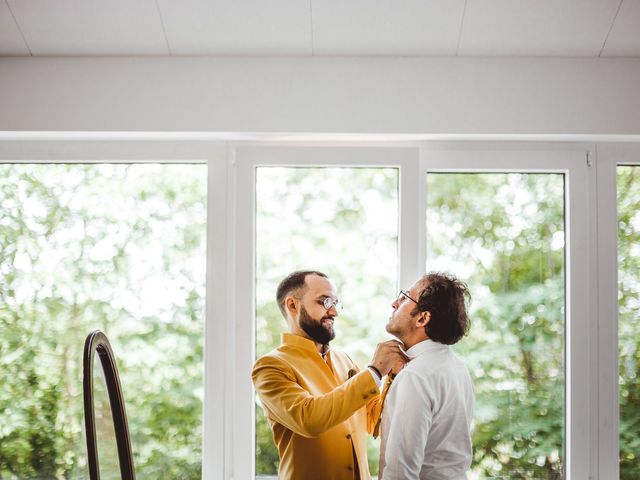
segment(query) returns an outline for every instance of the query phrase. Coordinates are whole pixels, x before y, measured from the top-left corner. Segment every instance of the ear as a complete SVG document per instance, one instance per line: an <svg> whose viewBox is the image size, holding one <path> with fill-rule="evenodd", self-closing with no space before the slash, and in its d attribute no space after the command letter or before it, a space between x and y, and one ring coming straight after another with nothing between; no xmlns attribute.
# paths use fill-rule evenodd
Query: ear
<svg viewBox="0 0 640 480"><path fill-rule="evenodd" d="M287 297L285 300L285 307L286 309L289 313L292 318L295 318L298 313L298 308L296 302L296 300L292 297Z"/></svg>
<svg viewBox="0 0 640 480"><path fill-rule="evenodd" d="M423 327L427 325L429 323L431 316L430 312L426 311L420 313L417 319L416 324L417 327Z"/></svg>

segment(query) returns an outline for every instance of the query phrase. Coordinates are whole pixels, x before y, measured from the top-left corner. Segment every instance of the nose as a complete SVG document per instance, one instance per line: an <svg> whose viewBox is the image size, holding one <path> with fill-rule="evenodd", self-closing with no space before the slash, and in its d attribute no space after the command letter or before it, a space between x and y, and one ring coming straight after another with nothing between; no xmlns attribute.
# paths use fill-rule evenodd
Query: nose
<svg viewBox="0 0 640 480"><path fill-rule="evenodd" d="M397 299L393 301L391 305L394 310L397 310L398 306L398 299Z"/></svg>
<svg viewBox="0 0 640 480"><path fill-rule="evenodd" d="M328 311L327 309L327 313L333 317L337 317L339 315L336 305L332 305Z"/></svg>

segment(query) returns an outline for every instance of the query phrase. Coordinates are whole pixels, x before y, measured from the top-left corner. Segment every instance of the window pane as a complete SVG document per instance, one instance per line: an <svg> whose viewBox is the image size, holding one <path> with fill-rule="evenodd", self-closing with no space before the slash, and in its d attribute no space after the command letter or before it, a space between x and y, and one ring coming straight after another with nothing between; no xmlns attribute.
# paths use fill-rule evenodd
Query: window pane
<svg viewBox="0 0 640 480"><path fill-rule="evenodd" d="M473 438L474 457L471 478L493 477L527 479L560 478L562 470L564 410L564 312L565 298L564 275L564 177L558 174L482 173L429 173L427 177L427 271L447 271L467 282L472 295L470 335L454 347L470 368L476 396Z"/></svg>
<svg viewBox="0 0 640 480"><path fill-rule="evenodd" d="M368 364L376 343L386 337L384 328L397 287L398 251L398 170L391 168L284 168L266 167L257 169L256 211L256 355L261 356L280 344L280 333L288 329L276 305L275 294L278 283L290 272L301 269L323 270L334 282L339 296L346 306L336 321L336 337L331 345L346 352L362 367ZM256 398L256 474L271 476L277 475L278 455L273 442L270 427ZM369 463L372 474L377 474L378 442L369 441Z"/></svg>
<svg viewBox="0 0 640 480"><path fill-rule="evenodd" d="M618 204L618 267L619 289L619 360L620 410L620 480L634 480L640 478L640 442L638 434L640 430L640 381L638 377L640 370L640 218L640 167L625 166L618 167L617 176Z"/></svg>
<svg viewBox="0 0 640 480"><path fill-rule="evenodd" d="M82 395L82 356L85 337L91 330L101 329L108 335L118 362L128 416L137 473L140 478L200 478L201 460L202 352L205 271L206 165L22 165L0 165L0 363L0 478L87 478Z"/></svg>

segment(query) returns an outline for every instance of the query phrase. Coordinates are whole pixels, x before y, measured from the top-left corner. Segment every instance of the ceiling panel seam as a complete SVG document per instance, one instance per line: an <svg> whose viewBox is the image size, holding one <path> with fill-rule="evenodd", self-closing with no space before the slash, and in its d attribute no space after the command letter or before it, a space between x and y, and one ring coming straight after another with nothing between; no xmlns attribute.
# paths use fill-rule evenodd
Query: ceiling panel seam
<svg viewBox="0 0 640 480"><path fill-rule="evenodd" d="M455 56L459 56L459 52L463 30L467 7L467 0L465 0L463 9L458 38Z"/></svg>
<svg viewBox="0 0 640 480"><path fill-rule="evenodd" d="M172 52L168 38L161 9L158 3L158 0L154 0L154 2L156 6L160 21L167 48L167 49L169 56L173 56Z"/></svg>
<svg viewBox="0 0 640 480"><path fill-rule="evenodd" d="M314 33L313 12L313 0L309 0L309 7L310 29L311 51L311 56L315 56L314 39Z"/></svg>
<svg viewBox="0 0 640 480"><path fill-rule="evenodd" d="M601 57L604 50L605 46L612 31L619 13L623 4L624 0L620 0L617 11L616 12L612 20L611 24L598 55L598 57Z"/></svg>
<svg viewBox="0 0 640 480"><path fill-rule="evenodd" d="M29 52L29 56L33 56L33 53L27 41L20 25L10 5L8 0L5 0L5 4L6 4L17 28L25 45Z"/></svg>

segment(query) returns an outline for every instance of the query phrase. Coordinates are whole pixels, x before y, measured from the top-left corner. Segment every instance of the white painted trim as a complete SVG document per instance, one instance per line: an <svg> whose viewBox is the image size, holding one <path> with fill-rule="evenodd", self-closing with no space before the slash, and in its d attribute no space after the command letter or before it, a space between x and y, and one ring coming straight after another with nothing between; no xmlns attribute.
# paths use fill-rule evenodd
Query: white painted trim
<svg viewBox="0 0 640 480"><path fill-rule="evenodd" d="M616 165L640 165L640 143L636 143L632 144L614 144L598 145L598 158L601 158L608 162L615 162Z"/></svg>
<svg viewBox="0 0 640 480"><path fill-rule="evenodd" d="M226 383L225 379L226 365L225 339L232 306L228 300L229 290L226 277L228 258L224 253L228 248L227 229L232 220L229 215L227 179L228 175L228 162L211 159L208 161L207 240L207 263L204 365L204 386L205 390L203 410L203 442L202 475L203 480L222 480L225 450L225 439Z"/></svg>
<svg viewBox="0 0 640 480"><path fill-rule="evenodd" d="M618 311L617 214L616 161L598 151L596 160L597 174L597 195L595 212L597 216L598 279L598 327L597 331L599 360L597 374L599 395L598 436L599 465L598 478L619 478L619 400L618 367L619 363L618 344Z"/></svg>
<svg viewBox="0 0 640 480"><path fill-rule="evenodd" d="M476 142L518 142L537 143L552 142L556 144L573 143L612 143L627 144L640 142L640 134L498 134L488 133L476 134L438 133L407 134L399 133L293 133L243 132L175 131L6 131L0 131L0 142L83 142L100 141L104 142L145 141L200 142L204 141L217 142L233 142L266 146L303 144L309 146L325 146L329 144L337 146L373 146L383 144L387 145L404 146L425 142L433 143L440 142L450 143L455 142L471 143Z"/></svg>
<svg viewBox="0 0 640 480"><path fill-rule="evenodd" d="M332 146L334 145L316 146L299 145L291 146L244 145L235 145L238 153L238 161L242 163L249 162L255 167L264 166L326 166L355 167L380 166L399 167L404 164L408 166L411 161L418 161L417 151L416 147L388 147L384 146L372 147Z"/></svg>
<svg viewBox="0 0 640 480"><path fill-rule="evenodd" d="M597 478L600 460L599 449L599 404L600 400L599 389L599 376L593 372L599 372L600 346L598 328L600 317L598 313L600 299L598 294L599 278L598 237L597 192L597 157L596 145L591 145L585 153L585 160L587 165L586 180L587 197L584 206L586 212L588 227L588 232L586 237L588 244L589 267L590 271L587 281L588 285L588 298L581 300L586 304L590 313L589 324L589 343L588 347L589 355L588 375L589 379L589 399L590 403L589 416L589 429L591 433L589 439L589 464L590 480Z"/></svg>
<svg viewBox="0 0 640 480"><path fill-rule="evenodd" d="M506 145L482 144L474 144L468 149L463 146L457 145L453 148L448 149L428 145L423 148L422 153L426 169L425 173L432 172L529 172L566 173L571 166L577 163L585 163L585 156L588 146L583 144L571 145L554 149L547 145L541 145L519 144L515 143Z"/></svg>
<svg viewBox="0 0 640 480"><path fill-rule="evenodd" d="M597 295L591 288L590 277L596 274L597 262L594 261L594 252L590 251L591 242L589 224L589 190L586 152L579 152L572 165L567 168L565 199L566 223L566 290L567 294L566 307L566 379L566 456L565 471L567 480L575 480L595 477L596 472L592 472L590 459L597 456L597 452L593 450L593 436L598 434L592 430L592 419L597 418L597 408L593 410L598 397L593 398L591 366L594 353L589 351L590 341L597 328L596 313L589 310L589 302L584 299Z"/></svg>
<svg viewBox="0 0 640 480"><path fill-rule="evenodd" d="M251 380L251 372L254 359L255 343L254 325L255 321L255 165L245 159L242 151L235 150L232 154L236 173L235 184L235 194L236 241L233 255L235 259L235 281L236 295L233 299L235 304L235 338L226 340L234 346L234 375L233 402L228 411L229 418L233 419L232 460L232 470L226 478L237 480L255 478L254 392Z"/></svg>
<svg viewBox="0 0 640 480"><path fill-rule="evenodd" d="M228 176L226 180L227 188L227 204L229 208L227 218L227 248L219 253L227 258L227 266L226 277L228 288L228 294L226 298L228 316L225 320L226 329L223 337L225 342L224 355L225 361L224 388L225 408L223 412L224 418L224 463L222 467L224 480L233 478L234 468L235 436L234 429L236 422L234 415L235 389L236 333L237 313L236 309L238 292L236 283L237 273L236 248L237 230L237 213L238 209L236 201L237 181L238 175L234 149L227 146L227 168Z"/></svg>
<svg viewBox="0 0 640 480"><path fill-rule="evenodd" d="M398 224L398 290L409 287L424 271L424 261L421 254L420 246L424 244L424 209L420 200L423 190L419 175L420 167L419 148L410 148L412 149L396 150L392 152L394 159L397 163L393 166L399 167Z"/></svg>
<svg viewBox="0 0 640 480"><path fill-rule="evenodd" d="M590 416L597 413L591 411L593 391L590 382L589 368L590 364L589 341L595 318L589 313L588 303L583 300L585 296L594 295L589 283L594 255L589 253L588 192L586 154L585 148L554 151L538 147L517 149L517 146L502 146L498 150L487 146L483 149L468 149L457 145L446 149L423 149L422 155L426 172L549 172L565 174L565 190L566 256L565 272L566 277L565 376L565 407L569 414L565 416L565 451L564 462L567 479L588 479L591 474L590 456L597 454L593 450L593 435Z"/></svg>
<svg viewBox="0 0 640 480"><path fill-rule="evenodd" d="M0 141L0 162L17 163L168 163L204 163L209 159L223 160L225 156L225 142L188 142L161 140L136 140L116 141L112 140L70 141Z"/></svg>

